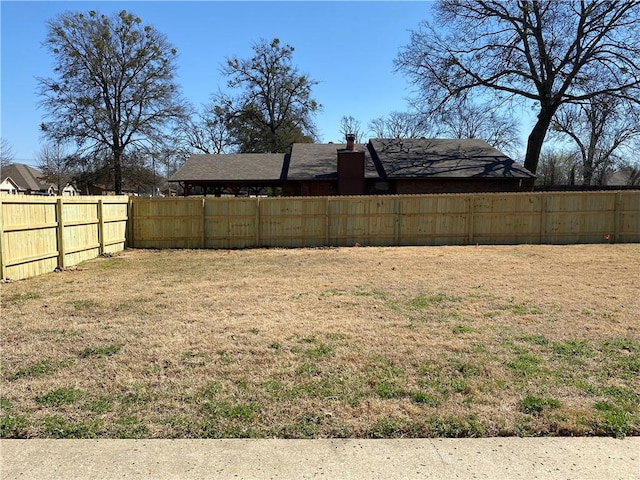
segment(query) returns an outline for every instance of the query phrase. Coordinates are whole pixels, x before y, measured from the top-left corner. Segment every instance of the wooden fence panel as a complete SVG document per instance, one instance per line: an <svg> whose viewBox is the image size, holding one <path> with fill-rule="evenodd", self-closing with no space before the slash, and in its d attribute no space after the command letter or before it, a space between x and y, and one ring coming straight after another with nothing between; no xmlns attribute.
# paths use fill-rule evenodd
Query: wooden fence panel
<svg viewBox="0 0 640 480"><path fill-rule="evenodd" d="M637 192L623 191L618 193L617 205L618 209L616 219L616 233L614 241L619 242L640 242L640 196Z"/></svg>
<svg viewBox="0 0 640 480"><path fill-rule="evenodd" d="M530 195L526 196L503 194L475 196L473 203L473 243L486 244L501 244L540 243L540 223L541 197L537 195Z"/></svg>
<svg viewBox="0 0 640 480"><path fill-rule="evenodd" d="M472 233L469 229L471 219L469 203L470 197L459 195L434 195L432 196L417 196L397 197L398 235L397 245L454 245L467 244Z"/></svg>
<svg viewBox="0 0 640 480"><path fill-rule="evenodd" d="M259 203L259 230L256 234L256 243L262 246L272 247L276 246L289 247L312 247L325 245L327 232L326 217L327 202L325 198L313 197L280 197L278 198L260 198Z"/></svg>
<svg viewBox="0 0 640 480"><path fill-rule="evenodd" d="M72 265L100 254L122 250L126 244L139 248L210 248L295 247L373 245L454 245L475 244L640 242L640 191L607 191L603 192L557 192L330 197L228 198L191 197L187 198L63 197L32 197L3 195L0 199L0 273L3 278L20 279Z"/></svg>
<svg viewBox="0 0 640 480"><path fill-rule="evenodd" d="M125 246L128 215L128 197L48 197L1 195L0 200L0 276L4 279L22 279L53 271L57 268L68 267L106 252L113 252L123 250Z"/></svg>
<svg viewBox="0 0 640 480"><path fill-rule="evenodd" d="M374 196L328 197L228 198L133 199L134 246L161 248L202 248L291 247L374 245L441 245L547 243L557 244L618 241L632 242L640 241L640 192L634 191L614 192L562 192Z"/></svg>
<svg viewBox="0 0 640 480"><path fill-rule="evenodd" d="M256 233L258 229L258 204L255 199L247 198L206 198L204 205L204 248L244 248L256 246Z"/></svg>
<svg viewBox="0 0 640 480"><path fill-rule="evenodd" d="M204 247L203 238L204 221L203 216L203 198L146 198L132 197L132 204L131 217L133 236L131 245L137 248L200 248Z"/></svg>

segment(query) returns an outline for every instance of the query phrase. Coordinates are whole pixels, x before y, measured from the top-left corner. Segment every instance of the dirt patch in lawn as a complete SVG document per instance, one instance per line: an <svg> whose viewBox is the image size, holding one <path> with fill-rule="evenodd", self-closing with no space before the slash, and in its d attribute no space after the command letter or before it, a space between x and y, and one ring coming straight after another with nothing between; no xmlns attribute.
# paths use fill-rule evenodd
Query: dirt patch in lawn
<svg viewBox="0 0 640 480"><path fill-rule="evenodd" d="M640 244L619 245L274 249L234 251L176 251L128 250L116 256L87 262L78 268L2 285L2 383L0 425L2 437L95 438L365 437L369 438L520 435L640 435Z"/></svg>

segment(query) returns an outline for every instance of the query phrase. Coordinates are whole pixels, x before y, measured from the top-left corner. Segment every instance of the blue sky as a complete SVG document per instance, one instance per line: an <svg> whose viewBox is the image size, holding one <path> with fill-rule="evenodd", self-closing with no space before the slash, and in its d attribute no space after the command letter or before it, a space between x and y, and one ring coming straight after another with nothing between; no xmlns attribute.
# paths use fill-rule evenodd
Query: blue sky
<svg viewBox="0 0 640 480"><path fill-rule="evenodd" d="M38 108L37 77L53 76L53 58L42 46L46 33L46 21L64 12L96 10L108 14L126 9L140 16L145 24L149 24L166 35L179 52L177 81L181 85L183 96L197 106L208 101L211 95L224 85L225 79L219 72L225 57L250 58L252 44L261 39L270 40L275 37L295 47L294 62L301 70L319 82L312 94L324 107L316 118L321 142L340 141L339 126L342 115L353 115L365 128L368 121L396 110L406 110L410 89L403 74L393 72L393 61L401 47L408 43L411 30L430 15L431 2L375 2L367 1L333 2L311 2L265 1L261 2L167 1L59 1L2 1L0 5L1 23L1 112L0 135L11 145L16 162L33 163L42 141L38 130L44 111Z"/></svg>

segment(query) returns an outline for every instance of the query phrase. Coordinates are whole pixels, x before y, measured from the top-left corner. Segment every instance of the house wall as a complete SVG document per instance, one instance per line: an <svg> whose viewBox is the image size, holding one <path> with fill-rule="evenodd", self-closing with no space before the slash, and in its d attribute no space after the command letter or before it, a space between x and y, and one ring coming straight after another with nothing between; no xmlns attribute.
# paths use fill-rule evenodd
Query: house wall
<svg viewBox="0 0 640 480"><path fill-rule="evenodd" d="M332 196L337 194L337 180L302 180L300 181L284 181L282 188L282 196Z"/></svg>
<svg viewBox="0 0 640 480"><path fill-rule="evenodd" d="M16 195L20 193L18 187L8 179L6 179L0 183L0 194L7 194Z"/></svg>

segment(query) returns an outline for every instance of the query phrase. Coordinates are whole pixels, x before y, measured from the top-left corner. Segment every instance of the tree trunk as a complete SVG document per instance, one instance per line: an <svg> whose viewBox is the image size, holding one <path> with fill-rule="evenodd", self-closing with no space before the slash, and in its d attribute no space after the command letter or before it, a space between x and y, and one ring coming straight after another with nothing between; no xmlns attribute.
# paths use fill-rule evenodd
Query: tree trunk
<svg viewBox="0 0 640 480"><path fill-rule="evenodd" d="M116 195L120 195L122 192L122 175L121 156L122 152L118 149L114 151L114 190Z"/></svg>
<svg viewBox="0 0 640 480"><path fill-rule="evenodd" d="M543 143L555 112L557 108L547 107L542 109L538 115L538 119L531 132L528 138L524 167L533 173L536 174ZM533 190L535 179L522 181L522 190Z"/></svg>

